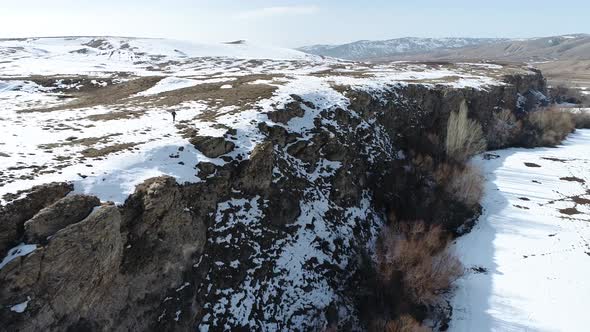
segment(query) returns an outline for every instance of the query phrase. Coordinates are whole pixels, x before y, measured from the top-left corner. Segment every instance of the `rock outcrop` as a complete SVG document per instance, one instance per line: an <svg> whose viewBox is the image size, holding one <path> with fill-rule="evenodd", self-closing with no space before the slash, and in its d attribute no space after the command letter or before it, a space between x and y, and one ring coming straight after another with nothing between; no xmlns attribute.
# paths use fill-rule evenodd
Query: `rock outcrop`
<svg viewBox="0 0 590 332"><path fill-rule="evenodd" d="M205 243L205 227L202 221L193 216L179 186L171 177L151 179L139 187L123 206L102 205L86 216L96 203L96 198L78 195L69 196L43 209L26 222L28 239L38 239L50 234L45 243L28 255L14 259L0 270L0 281L3 286L0 290L0 318L3 330L21 330L25 331L44 330L145 330L165 328L163 318L168 317L172 320L182 315L186 316L186 328L192 324L193 299L186 300L183 289L192 289L195 285L186 281L192 267L199 259ZM11 307L26 302L24 312L15 312ZM78 214L74 214L73 207L79 207Z"/></svg>
<svg viewBox="0 0 590 332"><path fill-rule="evenodd" d="M216 158L230 152L234 149L235 145L234 143L226 140L222 137L197 136L190 139L190 143L192 144L206 156L210 158Z"/></svg>
<svg viewBox="0 0 590 332"><path fill-rule="evenodd" d="M25 196L16 200L11 204L0 208L0 255L4 255L9 248L15 245L21 240L24 230L24 223L42 209L52 204L65 196L73 190L73 185L65 183L51 183L35 187L25 192L17 193L14 197Z"/></svg>
<svg viewBox="0 0 590 332"><path fill-rule="evenodd" d="M24 223L25 235L25 241L28 243L41 243L46 241L47 237L51 236L60 230L71 224L78 222L88 216L95 207L100 205L100 200L96 197L80 195L70 195L43 209L30 219Z"/></svg>

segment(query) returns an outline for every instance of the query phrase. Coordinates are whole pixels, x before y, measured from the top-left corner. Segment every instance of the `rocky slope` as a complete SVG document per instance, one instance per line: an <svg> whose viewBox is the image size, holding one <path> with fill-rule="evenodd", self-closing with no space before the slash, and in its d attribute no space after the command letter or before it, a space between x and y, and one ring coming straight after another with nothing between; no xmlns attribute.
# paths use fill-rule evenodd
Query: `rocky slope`
<svg viewBox="0 0 590 332"><path fill-rule="evenodd" d="M363 329L354 279L362 264L362 257L371 256L377 234L391 210L401 218L439 219L446 227L457 232L470 216L433 197L430 182L421 182L411 168L411 159L421 153L442 157L448 115L467 99L471 117L481 122L488 137L493 137L492 114L504 108L521 115L544 101L545 81L540 73L523 67L469 65L366 65L315 60L276 60L256 61L225 58L188 58L179 63L161 63L150 75L133 63L127 64L130 74L104 72L97 76L3 77L6 90L0 96L7 125L2 129L17 136L1 145L5 154L0 175L3 205L0 211L0 254L7 254L0 267L0 327L4 330L193 330L319 330L336 325L346 330ZM42 141L21 138L24 130L44 132ZM34 162L21 152L24 146L39 159ZM178 112L174 125L167 111ZM519 137L507 144L519 144Z"/></svg>

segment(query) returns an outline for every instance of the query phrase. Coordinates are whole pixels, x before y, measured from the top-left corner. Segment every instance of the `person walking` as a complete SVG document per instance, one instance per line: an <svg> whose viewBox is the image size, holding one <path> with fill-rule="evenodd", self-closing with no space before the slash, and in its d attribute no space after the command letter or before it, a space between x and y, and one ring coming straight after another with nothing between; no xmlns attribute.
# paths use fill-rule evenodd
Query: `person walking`
<svg viewBox="0 0 590 332"><path fill-rule="evenodd" d="M176 114L175 110L174 112L173 110L171 113L173 120L173 122L175 122Z"/></svg>

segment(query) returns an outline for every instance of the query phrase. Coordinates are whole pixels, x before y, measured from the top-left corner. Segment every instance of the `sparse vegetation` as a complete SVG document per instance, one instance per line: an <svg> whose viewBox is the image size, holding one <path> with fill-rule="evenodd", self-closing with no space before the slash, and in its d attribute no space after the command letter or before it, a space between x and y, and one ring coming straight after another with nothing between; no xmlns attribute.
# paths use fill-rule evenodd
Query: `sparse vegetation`
<svg viewBox="0 0 590 332"><path fill-rule="evenodd" d="M133 143L128 143L116 144L102 148L98 149L94 148L89 148L81 151L81 153L84 157L91 158L95 158L102 157L107 155L129 149L139 144L140 143L135 143L131 142Z"/></svg>
<svg viewBox="0 0 590 332"><path fill-rule="evenodd" d="M448 158L460 163L463 163L476 154L486 150L487 144L484 138L483 131L481 125L476 121L468 118L468 108L466 102L463 101L458 112L451 112L447 125L446 150Z"/></svg>
<svg viewBox="0 0 590 332"><path fill-rule="evenodd" d="M581 109L580 110L573 112L572 113L572 117L575 124L575 127L579 129L590 129L590 111L585 111Z"/></svg>
<svg viewBox="0 0 590 332"><path fill-rule="evenodd" d="M582 105L586 105L590 104L590 98L586 95L579 89L573 88L568 87L564 85L559 85L554 87L549 90L550 96L556 104L565 103Z"/></svg>
<svg viewBox="0 0 590 332"><path fill-rule="evenodd" d="M487 140L489 147L494 149L507 147L515 142L522 129L522 122L518 120L510 109L504 109L498 112L493 112L492 116L491 127L488 131Z"/></svg>
<svg viewBox="0 0 590 332"><path fill-rule="evenodd" d="M370 331L375 332L427 332L432 330L420 324L416 319L409 315L403 315L395 320L388 321L382 320L377 320L372 322L370 329Z"/></svg>
<svg viewBox="0 0 590 332"><path fill-rule="evenodd" d="M413 303L420 305L436 305L440 299L440 294L449 289L454 281L463 274L463 268L460 262L449 249L450 236L446 233L440 225L427 225L423 222L414 222L410 223L399 223L396 228L388 227L383 231L377 257L379 277L386 283L390 282L396 272L400 272L404 291Z"/></svg>
<svg viewBox="0 0 590 332"><path fill-rule="evenodd" d="M435 174L438 183L442 185L447 193L470 208L476 206L480 201L483 195L484 178L481 173L480 169L472 165L458 166L447 164L441 164L438 168Z"/></svg>
<svg viewBox="0 0 590 332"><path fill-rule="evenodd" d="M528 117L528 121L534 129L536 133L535 141L536 145L547 146L554 146L561 143L562 140L575 130L575 124L571 113L569 112L560 110L554 107L546 109L542 109L531 113Z"/></svg>

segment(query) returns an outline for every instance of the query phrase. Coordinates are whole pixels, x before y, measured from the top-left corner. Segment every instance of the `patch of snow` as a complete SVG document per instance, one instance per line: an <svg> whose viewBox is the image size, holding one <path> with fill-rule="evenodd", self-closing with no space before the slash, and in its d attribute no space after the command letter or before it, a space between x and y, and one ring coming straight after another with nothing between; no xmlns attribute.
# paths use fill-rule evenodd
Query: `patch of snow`
<svg viewBox="0 0 590 332"><path fill-rule="evenodd" d="M174 320L178 322L180 318L181 310L177 310L179 311L176 311Z"/></svg>
<svg viewBox="0 0 590 332"><path fill-rule="evenodd" d="M27 296L27 300L21 303L14 305L10 307L10 310L17 313L23 313L26 309L30 300L31 300L29 296Z"/></svg>
<svg viewBox="0 0 590 332"><path fill-rule="evenodd" d="M161 80L152 87L144 91L137 94L136 96L145 96L156 95L162 93L181 89L194 86L201 82L195 80L183 78L173 77L166 77Z"/></svg>
<svg viewBox="0 0 590 332"><path fill-rule="evenodd" d="M176 292L180 292L181 291L185 288L191 285L190 284L189 282L185 282L182 286L176 289Z"/></svg>
<svg viewBox="0 0 590 332"><path fill-rule="evenodd" d="M0 269L1 269L10 262L16 258L19 257L25 256L36 250L37 246L34 244L28 244L22 243L17 246L9 250L5 258L0 263Z"/></svg>

